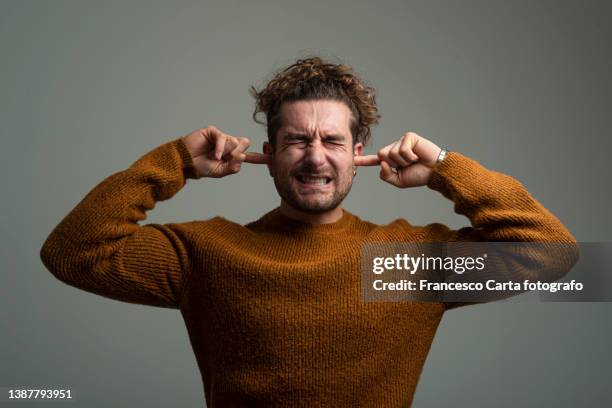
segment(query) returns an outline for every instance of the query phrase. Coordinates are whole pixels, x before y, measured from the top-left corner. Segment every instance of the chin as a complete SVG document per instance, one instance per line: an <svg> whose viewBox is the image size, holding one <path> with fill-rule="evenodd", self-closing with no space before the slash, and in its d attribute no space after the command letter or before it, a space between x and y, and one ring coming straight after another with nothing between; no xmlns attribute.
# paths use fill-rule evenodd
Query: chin
<svg viewBox="0 0 612 408"><path fill-rule="evenodd" d="M290 203L295 203L301 210L316 213L320 213L332 210L339 205L337 192L335 189L322 192L316 192L301 193L299 189L293 191Z"/></svg>
<svg viewBox="0 0 612 408"><path fill-rule="evenodd" d="M338 205L328 204L329 203L319 204L301 203L297 208L302 211L313 214L319 214L327 212L337 208Z"/></svg>
<svg viewBox="0 0 612 408"><path fill-rule="evenodd" d="M295 208L301 211L312 214L318 214L327 212L337 208L340 203L335 201L333 195L320 199L316 199L313 197L307 198L301 197L297 194L293 194L288 197L284 197L286 202Z"/></svg>
<svg viewBox="0 0 612 408"><path fill-rule="evenodd" d="M332 182L324 191L317 191L313 188L306 188L298 183L284 183L276 178L274 178L275 185L278 193L285 202L295 209L310 214L321 214L336 209L341 203L350 190L350 186L346 191L339 190L336 184ZM295 177L292 181L296 181Z"/></svg>

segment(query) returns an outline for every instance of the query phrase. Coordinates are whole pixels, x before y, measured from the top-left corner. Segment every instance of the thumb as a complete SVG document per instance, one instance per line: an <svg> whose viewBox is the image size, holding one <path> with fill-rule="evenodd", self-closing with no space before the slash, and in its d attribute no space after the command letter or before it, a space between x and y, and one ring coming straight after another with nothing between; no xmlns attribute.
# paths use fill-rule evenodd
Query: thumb
<svg viewBox="0 0 612 408"><path fill-rule="evenodd" d="M381 168L380 173L380 177L382 180L391 184L399 187L399 183L398 174L392 171L391 166L385 161L381 161L380 164Z"/></svg>

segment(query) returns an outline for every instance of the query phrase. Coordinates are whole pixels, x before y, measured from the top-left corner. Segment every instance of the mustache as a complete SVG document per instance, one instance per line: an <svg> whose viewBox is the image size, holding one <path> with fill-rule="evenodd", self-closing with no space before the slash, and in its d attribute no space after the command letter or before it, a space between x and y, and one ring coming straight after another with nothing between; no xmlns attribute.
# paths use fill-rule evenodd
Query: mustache
<svg viewBox="0 0 612 408"><path fill-rule="evenodd" d="M337 174L335 170L331 168L324 168L316 169L311 166L305 165L293 170L290 174L294 176L298 174L303 174L303 173L315 175L330 175L335 178Z"/></svg>

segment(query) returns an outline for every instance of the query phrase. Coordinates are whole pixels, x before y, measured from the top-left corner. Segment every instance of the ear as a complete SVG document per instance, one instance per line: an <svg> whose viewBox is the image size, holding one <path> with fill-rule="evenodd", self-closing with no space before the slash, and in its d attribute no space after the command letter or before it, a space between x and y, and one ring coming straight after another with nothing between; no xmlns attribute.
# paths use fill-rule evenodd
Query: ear
<svg viewBox="0 0 612 408"><path fill-rule="evenodd" d="M264 154L274 155L274 149L270 143L266 141L263 144L262 150ZM269 173L271 177L274 177L274 172L271 164L265 164L268 168Z"/></svg>
<svg viewBox="0 0 612 408"><path fill-rule="evenodd" d="M361 142L357 142L359 143L354 144L353 148L354 154L355 156L359 156L362 155L363 151L363 143Z"/></svg>

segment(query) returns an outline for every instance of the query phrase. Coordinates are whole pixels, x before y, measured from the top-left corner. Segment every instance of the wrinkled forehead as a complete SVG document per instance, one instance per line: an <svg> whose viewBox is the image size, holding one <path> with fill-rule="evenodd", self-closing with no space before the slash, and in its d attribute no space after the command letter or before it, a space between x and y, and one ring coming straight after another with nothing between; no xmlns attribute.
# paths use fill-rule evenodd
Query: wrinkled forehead
<svg viewBox="0 0 612 408"><path fill-rule="evenodd" d="M334 134L341 134L346 136L350 136L350 126L351 112L344 102L325 100L315 100L311 101L299 101L284 103L281 107L281 125L278 132L282 134L293 133L301 133L313 136L317 134L321 135Z"/></svg>

